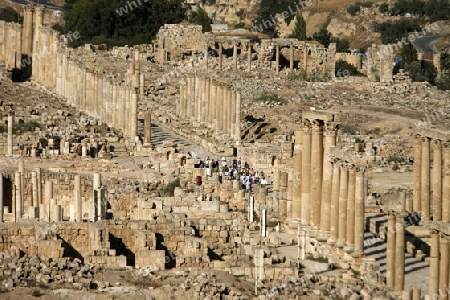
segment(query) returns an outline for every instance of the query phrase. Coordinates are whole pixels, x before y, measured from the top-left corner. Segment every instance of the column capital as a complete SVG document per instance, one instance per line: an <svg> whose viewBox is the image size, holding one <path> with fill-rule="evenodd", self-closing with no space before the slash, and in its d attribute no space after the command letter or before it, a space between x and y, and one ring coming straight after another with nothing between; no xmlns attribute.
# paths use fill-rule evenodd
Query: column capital
<svg viewBox="0 0 450 300"><path fill-rule="evenodd" d="M310 135L312 130L312 126L311 122L307 119L303 119L302 122L303 134L308 134Z"/></svg>
<svg viewBox="0 0 450 300"><path fill-rule="evenodd" d="M336 135L338 130L339 130L339 126L340 124L336 122L324 122L324 131L326 135Z"/></svg>
<svg viewBox="0 0 450 300"><path fill-rule="evenodd" d="M425 136L421 136L421 139L422 143L428 142L429 143L431 139L430 138Z"/></svg>
<svg viewBox="0 0 450 300"><path fill-rule="evenodd" d="M433 149L434 148L443 146L442 145L442 141L437 139L433 139L432 142Z"/></svg>
<svg viewBox="0 0 450 300"><path fill-rule="evenodd" d="M315 119L314 119L310 121L311 125L312 131L314 133L319 133L323 131L323 125L319 120Z"/></svg>
<svg viewBox="0 0 450 300"><path fill-rule="evenodd" d="M348 167L347 167L350 173L355 174L356 174L356 166L352 164L348 164Z"/></svg>

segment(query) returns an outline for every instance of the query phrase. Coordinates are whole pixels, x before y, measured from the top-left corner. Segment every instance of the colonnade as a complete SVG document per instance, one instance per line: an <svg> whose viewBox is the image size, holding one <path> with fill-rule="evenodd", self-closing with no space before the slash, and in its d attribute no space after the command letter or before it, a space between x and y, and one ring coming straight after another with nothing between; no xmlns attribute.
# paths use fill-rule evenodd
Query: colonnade
<svg viewBox="0 0 450 300"><path fill-rule="evenodd" d="M55 222L62 221L64 216L69 216L70 221L83 222L83 203L85 199L82 195L82 183L80 175L73 175L73 199L69 206L63 207L62 203L58 203L54 197L54 183L52 179L46 179L44 182L40 167L28 172L25 171L24 159L18 162L18 170L13 173L11 177L12 185L12 196L11 207L5 210L5 201L4 197L5 193L5 181L4 174L0 173L0 222L5 222L4 213L8 212L12 213L12 221L17 222L26 216L29 218L35 218L45 222ZM89 212L91 221L95 221L106 218L107 206L107 202L105 196L105 190L101 185L101 177L100 173L94 173L93 177L92 198L92 205L84 206L85 211ZM25 198L26 180L31 180L31 190L29 196Z"/></svg>
<svg viewBox="0 0 450 300"><path fill-rule="evenodd" d="M179 115L188 117L197 122L202 122L207 126L229 135L231 139L236 141L240 140L241 110L241 96L239 92L232 89L230 85L215 79L205 77L193 76L189 76L186 80L186 84L180 86L180 99L177 110Z"/></svg>
<svg viewBox="0 0 450 300"><path fill-rule="evenodd" d="M450 275L449 262L450 252L449 241L450 243L448 232L444 233L437 230L433 230L431 236L430 250L429 293L430 299L448 300L450 291Z"/></svg>
<svg viewBox="0 0 450 300"><path fill-rule="evenodd" d="M333 156L332 150L336 144L336 137L339 124L335 121L336 117L332 114L321 112L303 112L303 129L295 132L295 138L293 158L294 162L291 219L300 219L303 226L310 226L310 228L319 230L325 238L329 232L328 242L358 257L363 255L364 245L364 209L365 205L364 178L364 170L344 160Z"/></svg>
<svg viewBox="0 0 450 300"><path fill-rule="evenodd" d="M414 160L413 171L414 175L413 198L413 211L421 213L421 218L425 220L432 218L433 221L439 221L450 222L450 144L445 143L449 137L430 134L418 134L415 139L414 146ZM432 158L432 169L429 165Z"/></svg>

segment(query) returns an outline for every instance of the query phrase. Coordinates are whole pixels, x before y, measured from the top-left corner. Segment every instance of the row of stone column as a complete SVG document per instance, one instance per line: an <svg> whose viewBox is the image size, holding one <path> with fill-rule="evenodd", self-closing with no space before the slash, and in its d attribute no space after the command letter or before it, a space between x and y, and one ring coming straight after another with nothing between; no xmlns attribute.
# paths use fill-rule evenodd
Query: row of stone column
<svg viewBox="0 0 450 300"><path fill-rule="evenodd" d="M184 116L189 116L193 121L201 122L210 127L227 134L234 140L240 140L241 94L234 90L228 85L214 79L203 77L191 77L186 78L186 84L180 86L180 100L178 106L178 114Z"/></svg>
<svg viewBox="0 0 450 300"><path fill-rule="evenodd" d="M87 69L84 65L72 59L64 53L59 52L61 67L57 69L57 79L56 92L66 98L68 102L80 110L98 118L114 128L122 129L126 137L134 140L137 135L138 103L139 85L141 81L136 78L140 77L139 71L135 69L135 63L131 64L125 80L126 83L122 83L122 74L117 79L111 78L107 78L106 76Z"/></svg>
<svg viewBox="0 0 450 300"><path fill-rule="evenodd" d="M5 61L7 69L20 68L21 66L22 40L22 25L15 23L8 23L4 21L0 21L0 42L0 59Z"/></svg>
<svg viewBox="0 0 450 300"><path fill-rule="evenodd" d="M12 193L12 204L11 211L13 215L13 222L16 222L24 216L26 209L28 209L28 218L39 218L39 220L47 222L56 221L54 222L62 221L63 215L63 207L54 199L53 186L53 180L45 180L43 198L42 195L42 177L40 167L31 172L32 190L31 199L30 203L25 203L24 190L25 192L25 172L24 163L22 159L19 163L18 171L14 173L14 177ZM95 173L93 177L93 202L91 220L96 221L106 218L107 208L107 202L105 194L105 189L101 188L101 177L100 173ZM73 221L83 222L82 204L81 183L81 176L75 174L73 184L74 184L73 195ZM0 174L0 222L4 222L4 203L5 187L3 174Z"/></svg>
<svg viewBox="0 0 450 300"><path fill-rule="evenodd" d="M303 119L303 130L296 131L293 156L294 164L292 186L292 219L301 219L302 225L309 226L320 230L325 237L329 231L330 235L328 241L340 248L344 248L348 252L354 252L355 257L363 255L365 194L364 187L364 171L351 164L330 156L331 149L336 146L336 137L339 123L323 121L318 119Z"/></svg>
<svg viewBox="0 0 450 300"><path fill-rule="evenodd" d="M445 144L440 140L430 138L425 136L417 135L414 144L414 162L413 171L414 175L413 198L413 211L420 212L423 219L428 219L432 216L434 221L439 221L450 222L450 144ZM432 170L430 167L430 159L432 158L433 164ZM432 148L432 155L429 153Z"/></svg>
<svg viewBox="0 0 450 300"><path fill-rule="evenodd" d="M223 43L224 42L220 41L218 43L219 47L218 52L218 67L219 71L223 71ZM252 65L252 44L249 42L247 42L247 58L248 64L247 71L251 73ZM237 70L237 54L238 44L237 42L233 42L233 70ZM209 52L209 44L206 44L205 58L205 62L206 68L208 68Z"/></svg>
<svg viewBox="0 0 450 300"><path fill-rule="evenodd" d="M430 299L448 300L450 291L449 260L450 255L449 238L448 236L434 229L431 236L430 252L429 291Z"/></svg>
<svg viewBox="0 0 450 300"><path fill-rule="evenodd" d="M387 241L386 256L387 260L386 267L386 285L393 288L396 291L404 291L405 259L405 230L404 219L405 215L401 213L397 213L389 212L388 215Z"/></svg>

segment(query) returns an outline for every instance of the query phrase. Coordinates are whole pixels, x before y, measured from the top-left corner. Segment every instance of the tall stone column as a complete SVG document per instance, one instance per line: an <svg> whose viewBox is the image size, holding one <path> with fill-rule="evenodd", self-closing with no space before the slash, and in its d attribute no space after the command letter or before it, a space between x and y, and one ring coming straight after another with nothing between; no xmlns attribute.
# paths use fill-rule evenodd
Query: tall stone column
<svg viewBox="0 0 450 300"><path fill-rule="evenodd" d="M21 192L21 196L20 194L22 206L22 211L24 211L25 193L25 172L24 161L23 159L19 161L18 168L20 175L20 181L21 187L20 185Z"/></svg>
<svg viewBox="0 0 450 300"><path fill-rule="evenodd" d="M291 42L290 47L290 71L293 72L294 66L294 46Z"/></svg>
<svg viewBox="0 0 450 300"><path fill-rule="evenodd" d="M219 41L219 61L218 63L219 71L222 71L222 67L223 53L222 54L223 50L223 46L221 41Z"/></svg>
<svg viewBox="0 0 450 300"><path fill-rule="evenodd" d="M42 195L42 184L41 169L39 167L34 169L36 173L37 181L38 200L38 204L43 204Z"/></svg>
<svg viewBox="0 0 450 300"><path fill-rule="evenodd" d="M396 219L394 213L388 213L388 223L387 244L387 248L386 252L387 252L386 275L386 285L393 288L395 285L395 262L396 256L395 258L396 250L395 251L396 243Z"/></svg>
<svg viewBox="0 0 450 300"><path fill-rule="evenodd" d="M275 68L277 75L279 72L280 63L279 58L279 45L275 45L276 52L275 54L276 64Z"/></svg>
<svg viewBox="0 0 450 300"><path fill-rule="evenodd" d="M320 220L322 188L323 162L323 127L319 120L314 120L312 123L311 152L311 176L312 178L310 194L311 196L311 225L316 227L320 227Z"/></svg>
<svg viewBox="0 0 450 300"><path fill-rule="evenodd" d="M301 192L302 183L301 179L302 175L302 144L303 134L302 130L298 130L293 134L295 134L294 138L294 142L293 169L294 167L293 182L292 217L294 219L301 219L301 204L302 206L301 197L302 193Z"/></svg>
<svg viewBox="0 0 450 300"><path fill-rule="evenodd" d="M0 223L4 222L4 182L3 173L0 173Z"/></svg>
<svg viewBox="0 0 450 300"><path fill-rule="evenodd" d="M130 102L131 102L130 121L130 137L133 141L138 134L137 129L138 109L138 93L139 92L134 89L132 91Z"/></svg>
<svg viewBox="0 0 450 300"><path fill-rule="evenodd" d="M199 84L200 78L197 76L195 76L194 81L194 101L192 104L193 108L192 106L193 115L192 113L193 120L197 120L197 118L199 114L198 112L200 104L199 103L200 95L199 97L200 91L199 93L199 88L200 82Z"/></svg>
<svg viewBox="0 0 450 300"><path fill-rule="evenodd" d="M347 210L347 217L346 224L347 228L346 237L347 244L349 251L353 251L355 243L355 207L356 185L356 171L354 166L349 168L348 187Z"/></svg>
<svg viewBox="0 0 450 300"><path fill-rule="evenodd" d="M302 225L310 226L311 202L310 194L311 172L311 139L312 141L311 132L311 123L307 120L303 120L303 129L302 152L302 208L301 212L302 220Z"/></svg>
<svg viewBox="0 0 450 300"><path fill-rule="evenodd" d="M81 176L79 175L75 175L74 178L74 190L75 210L75 221L78 222L82 222L82 204L81 199L82 201L81 192Z"/></svg>
<svg viewBox="0 0 450 300"><path fill-rule="evenodd" d="M339 220L338 239L337 246L340 248L344 247L346 240L346 236L347 228L346 230L347 210L348 186L348 168L346 164L341 166L340 173L340 178L339 201Z"/></svg>
<svg viewBox="0 0 450 300"><path fill-rule="evenodd" d="M432 207L433 221L437 221L442 219L442 144L440 140L433 140L433 196Z"/></svg>
<svg viewBox="0 0 450 300"><path fill-rule="evenodd" d="M150 147L151 145L151 111L147 111L144 116L144 144L142 144L146 147Z"/></svg>
<svg viewBox="0 0 450 300"><path fill-rule="evenodd" d="M235 41L233 44L233 69L236 70L237 70L237 44Z"/></svg>
<svg viewBox="0 0 450 300"><path fill-rule="evenodd" d="M205 62L205 66L207 70L208 68L209 52L209 48L208 43L206 43L205 48L205 57L204 55Z"/></svg>
<svg viewBox="0 0 450 300"><path fill-rule="evenodd" d="M422 154L422 139L420 136L416 136L414 143L414 149L413 147L414 155L414 159L413 172L414 176L413 197L413 209L416 213L421 211L421 186Z"/></svg>
<svg viewBox="0 0 450 300"><path fill-rule="evenodd" d="M440 257L439 264L440 262L439 271L440 269L439 276L439 290L441 291L440 300L448 300L448 290L447 290L449 282L449 242L445 235L441 235L440 240Z"/></svg>
<svg viewBox="0 0 450 300"><path fill-rule="evenodd" d="M43 204L44 209L43 211L45 215L41 216L40 215L41 220L50 222L50 215L51 199L53 199L53 183L52 181L47 179L45 182L45 201L44 206Z"/></svg>
<svg viewBox="0 0 450 300"><path fill-rule="evenodd" d="M426 137L422 137L422 152L421 175L421 210L423 219L428 219L430 215L430 139Z"/></svg>
<svg viewBox="0 0 450 300"><path fill-rule="evenodd" d="M251 72L252 68L252 43L248 43L248 72Z"/></svg>
<svg viewBox="0 0 450 300"><path fill-rule="evenodd" d="M33 48L33 10L32 6L27 6L24 7L23 27L22 32L22 50L23 54L25 54L29 56L32 54Z"/></svg>
<svg viewBox="0 0 450 300"><path fill-rule="evenodd" d="M241 137L241 96L240 92L237 92L236 95L236 118L234 122L235 122L235 132L234 136L235 140L240 141Z"/></svg>
<svg viewBox="0 0 450 300"><path fill-rule="evenodd" d="M37 174L34 170L31 174L32 174L32 206L34 207L38 207L39 205L38 193L38 189L37 184L38 186L37 178Z"/></svg>
<svg viewBox="0 0 450 300"><path fill-rule="evenodd" d="M16 212L15 210L16 218L18 219L22 218L23 210L22 187L21 189L21 187L20 172L15 172L14 186L15 188L15 206Z"/></svg>
<svg viewBox="0 0 450 300"><path fill-rule="evenodd" d="M13 155L13 131L14 117L14 113L15 112L11 111L10 112L8 115L8 143L7 148L8 146L8 150L7 152L9 157L12 157Z"/></svg>
<svg viewBox="0 0 450 300"><path fill-rule="evenodd" d="M325 231L329 231L331 225L330 221L331 221L330 215L331 201L332 177L332 172L333 174L331 159L329 156L331 148L335 146L336 142L336 134L338 127L333 123L328 122L324 125L326 129L324 133L325 137L325 140L323 156L323 173L322 190L321 221L321 229Z"/></svg>
<svg viewBox="0 0 450 300"><path fill-rule="evenodd" d="M364 241L365 221L364 214L365 206L364 183L364 173L361 169L356 173L355 182L355 228L354 232L355 236L355 247L353 257L362 257L364 254Z"/></svg>
<svg viewBox="0 0 450 300"><path fill-rule="evenodd" d="M331 201L330 212L330 237L329 244L335 244L338 238L339 220L339 200L340 178L340 169L339 165L336 161L332 161L332 167L333 171L332 178Z"/></svg>
<svg viewBox="0 0 450 300"><path fill-rule="evenodd" d="M404 220L404 216L400 214L397 214L396 219L396 243L395 247L396 251L395 258L395 290L400 291L404 290L404 286L405 264L405 233Z"/></svg>
<svg viewBox="0 0 450 300"><path fill-rule="evenodd" d="M432 296L438 294L439 284L439 257L440 249L439 244L440 246L439 239L439 232L433 231L431 235L430 252L430 257L429 280L429 294L432 298Z"/></svg>
<svg viewBox="0 0 450 300"><path fill-rule="evenodd" d="M208 127L210 126L210 123L208 118L209 114L210 95L210 80L209 78L205 78L205 95L203 111L203 120Z"/></svg>
<svg viewBox="0 0 450 300"><path fill-rule="evenodd" d="M450 145L446 144L444 150L443 148L444 164L443 173L442 206L442 221L446 222L450 222Z"/></svg>

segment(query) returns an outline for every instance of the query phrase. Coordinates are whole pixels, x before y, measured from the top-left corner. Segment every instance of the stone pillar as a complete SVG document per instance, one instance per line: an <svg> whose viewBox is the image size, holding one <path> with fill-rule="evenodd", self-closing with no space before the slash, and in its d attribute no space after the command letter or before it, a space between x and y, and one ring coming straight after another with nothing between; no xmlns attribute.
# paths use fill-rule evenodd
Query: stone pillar
<svg viewBox="0 0 450 300"><path fill-rule="evenodd" d="M348 186L348 170L347 165L341 165L340 173L340 177L339 200L339 222L338 237L337 246L340 248L344 247L346 240L346 236L347 228L346 230L347 210Z"/></svg>
<svg viewBox="0 0 450 300"><path fill-rule="evenodd" d="M311 225L316 227L320 227L320 220L322 188L323 162L323 127L319 120L314 120L312 123L311 152L311 188L310 192L311 202Z"/></svg>
<svg viewBox="0 0 450 300"><path fill-rule="evenodd" d="M236 115L235 113L236 119L234 120L235 124L235 130L234 137L236 141L240 141L241 137L241 96L240 92L237 92L236 95Z"/></svg>
<svg viewBox="0 0 450 300"><path fill-rule="evenodd" d="M302 221L302 225L310 226L311 201L310 194L311 172L311 124L308 120L304 120L303 125L302 155L302 184L301 188L302 192L302 196L301 200L302 204L301 217Z"/></svg>
<svg viewBox="0 0 450 300"><path fill-rule="evenodd" d="M248 43L248 72L251 72L252 68L252 44L250 43Z"/></svg>
<svg viewBox="0 0 450 300"><path fill-rule="evenodd" d="M330 221L331 221L330 215L331 201L332 177L333 172L331 160L329 156L331 148L335 146L336 142L336 133L338 127L330 123L326 123L325 140L323 155L322 195L321 197L322 201L320 217L321 229L324 231L329 231L331 225Z"/></svg>
<svg viewBox="0 0 450 300"><path fill-rule="evenodd" d="M288 176L288 172L279 172L280 174L279 180L280 184L280 190L277 198L276 200L274 196L274 199L276 201L278 202L278 211L279 217L287 217L287 196ZM274 209L277 210L276 202L274 204Z"/></svg>
<svg viewBox="0 0 450 300"><path fill-rule="evenodd" d="M222 42L219 41L219 61L218 63L219 71L222 71L222 65L223 53Z"/></svg>
<svg viewBox="0 0 450 300"><path fill-rule="evenodd" d="M446 222L450 222L450 149L449 144L446 144L444 149L443 150L444 164L443 173L442 196L442 221Z"/></svg>
<svg viewBox="0 0 450 300"><path fill-rule="evenodd" d="M254 197L252 196L250 196L249 201L249 222L253 222L254 220Z"/></svg>
<svg viewBox="0 0 450 300"><path fill-rule="evenodd" d="M147 111L144 116L144 147L151 147L151 111Z"/></svg>
<svg viewBox="0 0 450 300"><path fill-rule="evenodd" d="M442 144L440 140L433 140L433 201L432 207L433 221L437 221L442 219Z"/></svg>
<svg viewBox="0 0 450 300"><path fill-rule="evenodd" d="M135 137L137 136L137 132L138 128L137 129L138 109L138 94L136 90L133 90L131 96L131 102L130 121L129 119L130 125L130 131L129 136L134 142Z"/></svg>
<svg viewBox="0 0 450 300"><path fill-rule="evenodd" d="M421 211L421 173L422 168L421 164L422 156L422 145L421 138L420 136L416 136L414 144L414 159L413 172L414 176L413 197L413 209L416 213Z"/></svg>
<svg viewBox="0 0 450 300"><path fill-rule="evenodd" d="M25 198L25 172L24 161L25 160L21 159L18 164L18 168L20 175L20 185L21 195L20 195L22 207L22 212L24 212Z"/></svg>
<svg viewBox="0 0 450 300"><path fill-rule="evenodd" d="M365 207L364 184L364 175L363 171L359 170L356 174L355 179L355 223L354 236L355 240L354 245L355 245L353 257L362 257L364 254L364 238L365 224L364 211Z"/></svg>
<svg viewBox="0 0 450 300"><path fill-rule="evenodd" d="M434 295L438 294L439 284L439 251L440 253L439 244L439 234L437 231L433 231L431 236L430 251L430 257L429 280L429 294L431 297ZM447 267L448 269L448 264Z"/></svg>
<svg viewBox="0 0 450 300"><path fill-rule="evenodd" d="M79 175L75 175L74 178L74 190L75 210L75 221L78 222L82 222L82 211L81 192L81 176Z"/></svg>
<svg viewBox="0 0 450 300"><path fill-rule="evenodd" d="M349 251L353 251L355 243L355 214L356 178L356 171L354 166L349 168L348 181L348 186L347 209L347 217L346 224L347 228L346 235L347 246Z"/></svg>
<svg viewBox="0 0 450 300"><path fill-rule="evenodd" d="M276 58L275 56L276 62L276 72L278 75L279 71L280 64L279 59L279 45L275 45L276 52L275 54Z"/></svg>
<svg viewBox="0 0 450 300"><path fill-rule="evenodd" d="M422 137L422 149L421 172L421 210L423 219L428 219L430 215L430 156L430 139L426 137Z"/></svg>
<svg viewBox="0 0 450 300"><path fill-rule="evenodd" d="M44 200L45 200L43 207L44 207L44 211L45 215L41 216L40 215L41 220L50 222L50 212L51 200L53 197L53 182L47 179L45 182L45 196Z"/></svg>
<svg viewBox="0 0 450 300"><path fill-rule="evenodd" d="M99 173L94 173L93 178L93 204L94 206L93 221L97 221L102 218L101 217L101 213L103 210L104 203L102 202L101 193L101 174Z"/></svg>
<svg viewBox="0 0 450 300"><path fill-rule="evenodd" d="M4 222L4 182L3 173L0 173L0 223Z"/></svg>
<svg viewBox="0 0 450 300"><path fill-rule="evenodd" d="M267 236L266 227L266 209L262 209L261 214L261 235L262 237L266 237Z"/></svg>
<svg viewBox="0 0 450 300"><path fill-rule="evenodd" d="M396 243L396 222L395 215L389 212L388 217L387 250L386 249L387 254L386 273L386 285L393 288L395 285L395 262L396 256L395 258L396 249L395 251Z"/></svg>
<svg viewBox="0 0 450 300"><path fill-rule="evenodd" d="M330 237L329 244L335 244L338 238L339 220L339 200L340 178L340 168L338 163L335 160L332 164L333 173L332 176L331 202L330 209Z"/></svg>
<svg viewBox="0 0 450 300"><path fill-rule="evenodd" d="M15 190L15 209L16 218L18 219L22 218L23 210L22 187L21 189L21 179L20 172L15 172L15 178L14 182Z"/></svg>
<svg viewBox="0 0 450 300"><path fill-rule="evenodd" d="M441 235L440 240L440 257L439 264L440 262L439 271L439 291L441 291L440 300L448 300L448 292L447 288L449 283L449 242L445 235Z"/></svg>
<svg viewBox="0 0 450 300"><path fill-rule="evenodd" d="M294 66L294 46L291 42L290 47L290 71L293 72Z"/></svg>
<svg viewBox="0 0 450 300"><path fill-rule="evenodd" d="M37 196L38 202L37 206L38 205L43 203L42 198L42 181L41 174L41 170L39 167L34 169L36 173L37 181L37 189L38 194Z"/></svg>
<svg viewBox="0 0 450 300"><path fill-rule="evenodd" d="M28 55L29 57L32 53L33 49L33 10L31 6L25 6L24 9L23 25L22 34L22 53Z"/></svg>
<svg viewBox="0 0 450 300"><path fill-rule="evenodd" d="M31 174L32 174L32 201L31 205L34 207L38 207L39 205L38 193L37 182L37 174L34 170Z"/></svg>
<svg viewBox="0 0 450 300"><path fill-rule="evenodd" d="M292 219L301 219L301 204L302 206L301 197L302 193L301 192L302 183L301 179L302 175L302 144L303 134L302 130L295 131L294 142L293 166L294 170L293 179L292 207Z"/></svg>
<svg viewBox="0 0 450 300"><path fill-rule="evenodd" d="M233 69L236 70L237 70L237 44L235 41L233 44Z"/></svg>
<svg viewBox="0 0 450 300"><path fill-rule="evenodd" d="M14 118L14 114L12 111L8 116L8 142L7 147L8 147L7 151L7 155L10 157L14 156L13 155L13 128Z"/></svg>
<svg viewBox="0 0 450 300"><path fill-rule="evenodd" d="M205 47L205 58L204 56L205 62L205 66L207 70L208 68L209 52L209 49L208 42Z"/></svg>
<svg viewBox="0 0 450 300"><path fill-rule="evenodd" d="M396 252L395 257L395 290L400 291L404 290L404 286L405 264L405 233L404 220L403 215L398 214L396 217L396 236L395 241L396 239L395 248Z"/></svg>

